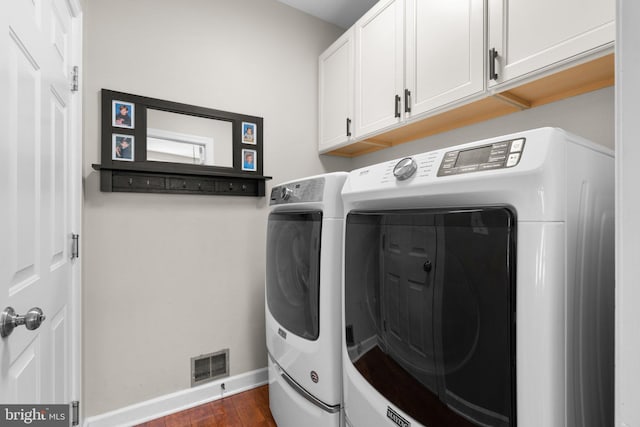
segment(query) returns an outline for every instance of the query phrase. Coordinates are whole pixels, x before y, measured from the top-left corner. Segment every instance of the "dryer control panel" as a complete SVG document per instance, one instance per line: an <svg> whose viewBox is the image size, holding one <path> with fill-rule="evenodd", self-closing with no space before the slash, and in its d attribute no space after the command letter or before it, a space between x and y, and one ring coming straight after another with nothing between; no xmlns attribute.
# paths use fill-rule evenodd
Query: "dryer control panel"
<svg viewBox="0 0 640 427"><path fill-rule="evenodd" d="M325 179L323 178L316 178L280 185L272 188L270 200L270 205L286 204L306 202L320 202L323 198Z"/></svg>
<svg viewBox="0 0 640 427"><path fill-rule="evenodd" d="M525 143L525 138L518 138L511 140L503 141L477 147L473 147L461 150L449 151L445 153L437 174L438 177L505 168L509 168L517 165L521 159Z"/></svg>

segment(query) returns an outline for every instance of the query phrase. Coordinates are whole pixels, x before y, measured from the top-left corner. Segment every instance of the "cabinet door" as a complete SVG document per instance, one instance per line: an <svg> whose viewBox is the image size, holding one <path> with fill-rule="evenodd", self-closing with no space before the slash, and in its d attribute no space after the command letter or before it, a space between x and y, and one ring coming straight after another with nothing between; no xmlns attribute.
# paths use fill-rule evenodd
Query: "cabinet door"
<svg viewBox="0 0 640 427"><path fill-rule="evenodd" d="M437 108L483 91L485 54L484 41L484 0L407 0L406 78L408 92L405 99L410 107L410 114L415 115Z"/></svg>
<svg viewBox="0 0 640 427"><path fill-rule="evenodd" d="M404 0L381 0L371 9L355 24L356 56L355 66L356 72L356 98L355 103L356 111L356 136L361 136L375 132L399 122L401 109L401 97L403 90L403 64L404 60L403 49L404 25L403 27Z"/></svg>
<svg viewBox="0 0 640 427"><path fill-rule="evenodd" d="M615 41L615 0L489 0L489 49L497 49L496 67L497 79L489 79L489 86L493 86L550 66L605 47Z"/></svg>
<svg viewBox="0 0 640 427"><path fill-rule="evenodd" d="M353 105L354 91L353 84L354 74L353 57L354 42L353 38L354 32L353 27L332 44L319 58L319 149L321 153L337 148L349 142L353 127Z"/></svg>

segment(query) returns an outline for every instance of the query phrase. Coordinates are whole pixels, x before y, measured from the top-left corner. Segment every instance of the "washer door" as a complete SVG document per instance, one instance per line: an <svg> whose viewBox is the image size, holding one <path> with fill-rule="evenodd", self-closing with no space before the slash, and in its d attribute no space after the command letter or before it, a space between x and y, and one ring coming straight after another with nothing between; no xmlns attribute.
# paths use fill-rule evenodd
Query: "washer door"
<svg viewBox="0 0 640 427"><path fill-rule="evenodd" d="M319 333L319 303L320 251L322 211L307 211L303 212L272 212L268 219L266 270L266 294L269 311L282 327L299 336L311 340L317 340Z"/></svg>

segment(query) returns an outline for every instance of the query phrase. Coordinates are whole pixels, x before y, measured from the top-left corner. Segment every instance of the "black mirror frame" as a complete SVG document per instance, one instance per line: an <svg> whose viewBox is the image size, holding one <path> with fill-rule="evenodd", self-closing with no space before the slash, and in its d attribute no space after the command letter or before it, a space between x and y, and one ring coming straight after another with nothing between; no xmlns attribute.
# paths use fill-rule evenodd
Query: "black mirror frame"
<svg viewBox="0 0 640 427"><path fill-rule="evenodd" d="M271 178L263 175L263 118L259 117L234 113L186 104L109 90L101 89L101 164L92 166L101 172L101 191L219 194L232 195L264 196L265 190L264 181ZM147 161L147 109L157 110L211 119L227 121L232 123L233 167L214 166L152 161ZM112 155L112 138L114 134L131 135L134 140L132 161L113 160ZM120 101L134 106L134 110L132 128L113 126L112 101ZM246 144L242 142L242 123L253 123L258 130L255 144ZM242 170L242 149L255 150L256 171Z"/></svg>

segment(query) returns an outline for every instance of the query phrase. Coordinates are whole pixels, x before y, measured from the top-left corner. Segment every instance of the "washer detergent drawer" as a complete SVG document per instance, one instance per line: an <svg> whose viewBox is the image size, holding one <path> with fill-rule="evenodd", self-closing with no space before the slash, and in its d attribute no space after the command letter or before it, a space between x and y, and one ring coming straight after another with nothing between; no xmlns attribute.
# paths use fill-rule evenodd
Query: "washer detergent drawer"
<svg viewBox="0 0 640 427"><path fill-rule="evenodd" d="M269 394L270 409L278 427L298 427L302 424L306 427L340 427L341 412L339 407L332 407L324 404L311 396L293 382L269 356L268 360Z"/></svg>

